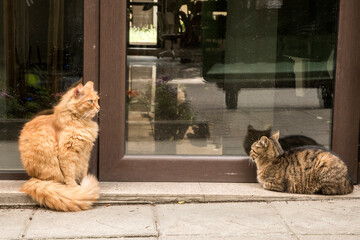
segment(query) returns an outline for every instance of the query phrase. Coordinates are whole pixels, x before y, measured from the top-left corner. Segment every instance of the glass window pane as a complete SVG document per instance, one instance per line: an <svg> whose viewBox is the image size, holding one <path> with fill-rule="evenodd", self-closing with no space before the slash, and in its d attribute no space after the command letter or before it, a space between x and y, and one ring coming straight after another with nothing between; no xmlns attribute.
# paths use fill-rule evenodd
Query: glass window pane
<svg viewBox="0 0 360 240"><path fill-rule="evenodd" d="M248 155L251 143L263 135L269 135L280 129L281 143L285 149L290 147L315 144L330 148L331 135L335 59L337 32L338 0L299 1L293 0L244 0L172 1L168 0L160 15L164 15L166 22L179 23L163 40L163 49L159 49L160 55L151 56L145 51L134 54L128 50L127 108L127 127L126 154L201 155Z"/></svg>
<svg viewBox="0 0 360 240"><path fill-rule="evenodd" d="M158 0L145 0L139 1L131 0L128 2L129 30L129 43L132 45L157 45L157 31L158 27L157 20L158 4L157 6Z"/></svg>
<svg viewBox="0 0 360 240"><path fill-rule="evenodd" d="M17 139L24 124L42 110L51 109L65 90L79 81L83 71L83 0L66 0L62 1L36 0L32 1L18 0L0 0L0 123L0 170L18 170L23 169L20 160L20 155L18 151Z"/></svg>

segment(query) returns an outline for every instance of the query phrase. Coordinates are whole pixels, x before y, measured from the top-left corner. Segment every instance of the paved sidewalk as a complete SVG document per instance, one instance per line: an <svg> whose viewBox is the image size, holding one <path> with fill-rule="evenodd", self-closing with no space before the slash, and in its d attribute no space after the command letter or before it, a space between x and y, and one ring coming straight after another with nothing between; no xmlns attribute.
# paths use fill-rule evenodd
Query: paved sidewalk
<svg viewBox="0 0 360 240"><path fill-rule="evenodd" d="M276 193L263 190L256 184L225 184L203 183L102 183L102 195L100 203L91 210L73 213L65 213L52 211L37 207L22 194L18 192L17 196L9 194L23 181L0 181L0 239L103 239L107 238L129 240L202 240L269 239L279 240L286 239L302 239L351 240L360 239L360 189L357 185L354 193L340 197L316 196ZM236 201L235 195L241 195ZM206 197L212 200L206 203ZM129 204L123 204L127 198ZM9 204L15 199L17 203ZM27 199L28 203L20 202ZM199 203L189 203L193 200ZM220 202L216 202L217 195ZM8 198L6 202L6 191ZM167 204L162 202L173 202Z"/></svg>
<svg viewBox="0 0 360 240"><path fill-rule="evenodd" d="M103 239L108 238L142 240L153 240L157 239L166 240L193 240L224 239L228 240L239 239L272 239L276 240L289 239L322 239L330 240L334 239L345 240L360 239L360 200L337 200L329 201L255 202L220 203L182 204L169 204L149 205L151 204L97 206L91 210L73 213L64 213L35 208L25 209L0 209L0 239Z"/></svg>

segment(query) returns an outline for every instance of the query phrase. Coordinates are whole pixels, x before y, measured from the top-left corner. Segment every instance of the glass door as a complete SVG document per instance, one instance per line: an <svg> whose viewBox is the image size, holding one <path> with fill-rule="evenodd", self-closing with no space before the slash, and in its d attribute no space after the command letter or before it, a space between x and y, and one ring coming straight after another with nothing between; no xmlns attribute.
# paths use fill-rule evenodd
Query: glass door
<svg viewBox="0 0 360 240"><path fill-rule="evenodd" d="M104 180L133 181L227 181L247 182L255 180L255 167L249 160L248 154L251 143L263 135L269 135L275 131L280 130L282 144L285 149L296 146L309 145L318 145L331 149L334 111L334 93L338 14L339 8L337 0L325 1L260 0L161 1L161 11L158 15L159 36L162 44L156 53L149 54L146 50L134 52L122 50L118 51L119 55L113 54L110 42L127 43L127 36L119 35L129 22L125 14L115 13L101 18L104 24L114 21L109 17L121 19L122 25L111 28L113 32L100 37L106 41L103 46L111 58L105 59L100 71L100 79L112 79L107 83L100 81L100 88L107 93L105 116L100 122L102 131L100 145L100 178ZM124 4L116 3L123 13L129 11Z"/></svg>

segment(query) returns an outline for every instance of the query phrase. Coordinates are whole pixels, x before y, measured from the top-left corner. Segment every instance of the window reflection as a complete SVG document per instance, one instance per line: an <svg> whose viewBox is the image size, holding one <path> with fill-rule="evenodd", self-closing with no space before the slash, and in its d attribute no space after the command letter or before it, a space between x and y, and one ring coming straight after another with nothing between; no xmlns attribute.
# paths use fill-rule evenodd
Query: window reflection
<svg viewBox="0 0 360 240"><path fill-rule="evenodd" d="M83 67L83 0L66 0L62 1L48 0L35 0L31 1L15 0L0 0L0 57L0 170L17 170L22 168L17 147L17 141L20 130L26 121L42 110L51 108L61 96L63 92L78 81L82 75Z"/></svg>
<svg viewBox="0 0 360 240"><path fill-rule="evenodd" d="M174 41L170 39L162 39L161 48L156 52L128 48L127 136L126 149L128 154L228 155L247 155L247 145L261 133L269 134L278 129L283 137L283 145L293 146L314 144L329 147L331 132L331 118L333 102L334 60L337 31L338 0L305 1L285 0L264 0L160 1L162 14L175 26L181 36ZM172 49L176 54L159 56L157 52Z"/></svg>
<svg viewBox="0 0 360 240"><path fill-rule="evenodd" d="M128 3L128 18L129 28L129 41L128 41L130 45L139 46L137 45L149 46L158 45L158 18L157 14L159 5L158 0L140 0L142 1L134 0L129 0Z"/></svg>

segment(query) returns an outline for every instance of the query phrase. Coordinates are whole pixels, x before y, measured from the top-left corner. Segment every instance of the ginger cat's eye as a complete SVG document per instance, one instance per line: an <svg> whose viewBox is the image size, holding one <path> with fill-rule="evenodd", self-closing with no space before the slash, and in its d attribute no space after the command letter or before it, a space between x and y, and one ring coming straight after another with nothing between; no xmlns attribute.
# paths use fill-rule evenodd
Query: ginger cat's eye
<svg viewBox="0 0 360 240"><path fill-rule="evenodd" d="M93 100L89 100L87 101L91 104L93 104L94 101Z"/></svg>

